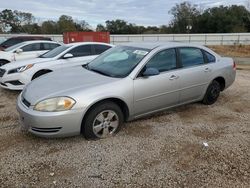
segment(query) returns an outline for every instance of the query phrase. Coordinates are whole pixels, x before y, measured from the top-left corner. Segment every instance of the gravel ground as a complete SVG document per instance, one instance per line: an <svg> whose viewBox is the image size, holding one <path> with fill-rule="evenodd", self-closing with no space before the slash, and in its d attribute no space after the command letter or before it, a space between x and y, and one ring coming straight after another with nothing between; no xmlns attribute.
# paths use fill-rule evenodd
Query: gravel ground
<svg viewBox="0 0 250 188"><path fill-rule="evenodd" d="M0 187L193 187L249 187L250 181L250 71L239 70L236 81L232 87L222 93L217 103L211 106L206 106L198 103L188 105L135 121L126 124L119 134L114 137L97 141L88 141L80 136L63 139L41 139L20 130L15 104L18 93L0 89ZM204 142L208 143L208 147L203 146Z"/></svg>

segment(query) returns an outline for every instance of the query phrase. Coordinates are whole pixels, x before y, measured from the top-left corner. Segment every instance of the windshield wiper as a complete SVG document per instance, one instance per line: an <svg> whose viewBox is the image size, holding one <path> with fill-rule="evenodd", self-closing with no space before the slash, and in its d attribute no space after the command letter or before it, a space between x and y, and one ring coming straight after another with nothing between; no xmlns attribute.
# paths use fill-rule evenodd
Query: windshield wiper
<svg viewBox="0 0 250 188"><path fill-rule="evenodd" d="M88 66L88 70L98 73L105 76L112 77L112 76L106 73L99 70L94 69L90 69Z"/></svg>

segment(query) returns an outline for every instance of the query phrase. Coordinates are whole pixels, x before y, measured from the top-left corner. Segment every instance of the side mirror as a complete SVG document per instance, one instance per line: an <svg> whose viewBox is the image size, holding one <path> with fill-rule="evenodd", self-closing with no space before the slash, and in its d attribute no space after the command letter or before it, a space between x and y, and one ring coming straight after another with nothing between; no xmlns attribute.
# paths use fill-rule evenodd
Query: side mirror
<svg viewBox="0 0 250 188"><path fill-rule="evenodd" d="M146 68L146 69L143 73L142 75L145 77L153 76L158 75L160 74L159 70L155 68Z"/></svg>
<svg viewBox="0 0 250 188"><path fill-rule="evenodd" d="M17 49L15 52L18 54L22 53L24 51L21 49Z"/></svg>
<svg viewBox="0 0 250 188"><path fill-rule="evenodd" d="M72 58L74 56L70 53L68 53L64 55L63 58L64 59Z"/></svg>

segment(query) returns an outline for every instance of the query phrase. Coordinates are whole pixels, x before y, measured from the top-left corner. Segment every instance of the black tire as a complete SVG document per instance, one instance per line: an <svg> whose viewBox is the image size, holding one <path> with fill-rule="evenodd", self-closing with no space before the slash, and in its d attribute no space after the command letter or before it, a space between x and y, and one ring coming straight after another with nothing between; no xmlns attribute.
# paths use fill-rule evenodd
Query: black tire
<svg viewBox="0 0 250 188"><path fill-rule="evenodd" d="M205 95L202 102L203 102L203 104L207 105L211 105L215 103L217 100L220 94L221 88L220 84L215 80L208 86L208 87Z"/></svg>
<svg viewBox="0 0 250 188"><path fill-rule="evenodd" d="M41 70L43 71L39 71L34 74L31 80L33 80L43 75L51 72L52 71L46 70Z"/></svg>
<svg viewBox="0 0 250 188"><path fill-rule="evenodd" d="M85 138L91 140L96 140L102 138L106 138L106 137L115 135L120 130L122 125L124 121L124 116L119 106L116 104L112 102L103 102L98 104L91 108L89 112L86 115L85 119L82 123L81 131ZM102 122L98 120L98 117L104 117L106 112L107 114L111 114L110 118L111 117L113 112L115 113L112 120L109 121L109 125L105 119L105 123L103 120ZM104 129L109 131L107 135L108 136L102 137L102 135L105 135ZM111 125L111 123L118 125L115 129ZM95 127L102 127L101 130L97 131ZM106 117L105 117L105 118L109 119Z"/></svg>
<svg viewBox="0 0 250 188"><path fill-rule="evenodd" d="M0 67L8 63L10 62L6 60L0 60Z"/></svg>

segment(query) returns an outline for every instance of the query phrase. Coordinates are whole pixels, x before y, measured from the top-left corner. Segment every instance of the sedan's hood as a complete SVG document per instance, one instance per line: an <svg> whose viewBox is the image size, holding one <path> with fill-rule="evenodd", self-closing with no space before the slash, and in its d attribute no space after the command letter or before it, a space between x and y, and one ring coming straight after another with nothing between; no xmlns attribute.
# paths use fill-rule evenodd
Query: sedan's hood
<svg viewBox="0 0 250 188"><path fill-rule="evenodd" d="M59 96L63 96L72 91L79 90L77 89L83 90L103 84L112 82L118 79L116 78L109 77L87 70L81 66L77 66L75 67L69 68L56 71L43 76L31 82L24 90L22 94L25 99L29 101L31 105L35 105L39 101L45 99Z"/></svg>
<svg viewBox="0 0 250 188"><path fill-rule="evenodd" d="M26 65L31 64L35 64L42 63L54 60L54 58L33 58L35 59L23 60L17 61L9 63L1 67L2 68L8 70L9 70L20 67Z"/></svg>
<svg viewBox="0 0 250 188"><path fill-rule="evenodd" d="M7 61L10 57L11 59L11 56L15 55L14 54L10 52L0 51L0 59L7 59Z"/></svg>

